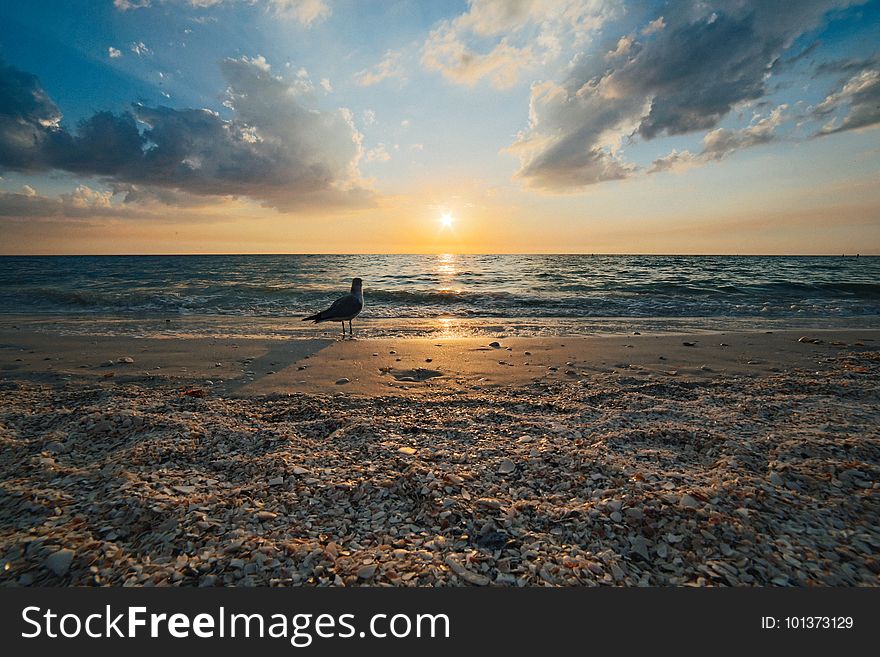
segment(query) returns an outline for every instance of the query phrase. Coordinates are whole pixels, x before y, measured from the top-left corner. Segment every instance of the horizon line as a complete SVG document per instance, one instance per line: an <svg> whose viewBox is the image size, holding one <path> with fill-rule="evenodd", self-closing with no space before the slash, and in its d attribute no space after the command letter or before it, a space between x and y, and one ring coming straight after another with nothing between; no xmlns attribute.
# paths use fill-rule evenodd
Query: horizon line
<svg viewBox="0 0 880 657"><path fill-rule="evenodd" d="M224 256L427 256L450 255L473 256L599 256L622 257L838 257L879 257L880 252L858 253L677 253L631 253L609 252L453 252L376 252L238 252L141 253L0 253L0 258L43 257L182 257L205 256L215 257Z"/></svg>

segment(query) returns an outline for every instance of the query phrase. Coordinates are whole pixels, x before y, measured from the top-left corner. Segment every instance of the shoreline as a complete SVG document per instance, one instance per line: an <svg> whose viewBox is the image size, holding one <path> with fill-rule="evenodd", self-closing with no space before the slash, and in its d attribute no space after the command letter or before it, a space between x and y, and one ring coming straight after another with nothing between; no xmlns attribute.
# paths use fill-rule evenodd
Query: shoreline
<svg viewBox="0 0 880 657"><path fill-rule="evenodd" d="M880 345L880 330L860 329L841 330L721 332L598 336L514 337L495 339L485 337L344 339L222 338L95 336L67 335L0 328L0 375L3 379L36 381L58 385L76 382L106 386L134 384L150 387L196 387L206 395L247 396L300 393L391 394L418 394L442 389L464 393L486 387L569 380L584 381L597 374L621 374L639 380L679 378L702 381L731 376L754 377L801 370L824 371L829 359L846 350L876 350Z"/></svg>
<svg viewBox="0 0 880 657"><path fill-rule="evenodd" d="M607 337L631 335L635 332L645 335L664 335L767 331L880 330L880 315L866 315L835 317L702 316L690 317L600 317L464 317L451 316L390 318L360 317L355 320L355 336L359 339L398 339L419 338L445 340L461 338L508 338ZM339 326L331 323L317 325L301 320L306 315L156 314L105 314L89 312L78 314L38 313L16 314L0 314L0 331L22 331L68 336L156 338L255 339L320 339L335 340L340 336Z"/></svg>
<svg viewBox="0 0 880 657"><path fill-rule="evenodd" d="M255 340L92 338L0 330L0 483L0 555L6 565L0 585L268 586L655 585L880 586L880 330L802 331L564 338L487 339Z"/></svg>

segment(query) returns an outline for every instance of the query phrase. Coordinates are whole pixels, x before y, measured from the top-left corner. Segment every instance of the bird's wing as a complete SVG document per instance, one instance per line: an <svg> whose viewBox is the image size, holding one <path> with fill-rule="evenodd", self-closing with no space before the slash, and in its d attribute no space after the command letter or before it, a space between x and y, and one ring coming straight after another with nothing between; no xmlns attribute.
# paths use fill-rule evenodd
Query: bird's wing
<svg viewBox="0 0 880 657"><path fill-rule="evenodd" d="M361 303L353 294L348 294L336 300L328 309L321 312L321 318L326 320L336 317L348 317L361 311Z"/></svg>

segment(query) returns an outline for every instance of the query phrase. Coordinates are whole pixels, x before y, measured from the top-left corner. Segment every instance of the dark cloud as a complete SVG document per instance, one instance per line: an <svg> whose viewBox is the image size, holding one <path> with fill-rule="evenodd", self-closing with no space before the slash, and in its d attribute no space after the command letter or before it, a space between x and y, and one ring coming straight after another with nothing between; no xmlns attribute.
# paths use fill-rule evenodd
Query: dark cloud
<svg viewBox="0 0 880 657"><path fill-rule="evenodd" d="M46 143L55 131L61 119L61 114L58 108L41 87L36 76L16 69L0 61L0 167L22 171L36 170L45 168L45 153Z"/></svg>
<svg viewBox="0 0 880 657"><path fill-rule="evenodd" d="M814 73L814 77L826 75L852 75L868 68L875 68L880 67L880 54L876 54L865 58L848 58L828 61L820 63L815 69Z"/></svg>
<svg viewBox="0 0 880 657"><path fill-rule="evenodd" d="M522 159L518 177L533 186L553 190L567 190L623 176L634 169L621 160L620 147L633 135L646 139L713 129L738 104L764 98L770 72L797 37L820 24L827 11L853 3L843 0L804 0L794 3L777 0L750 2L743 0L719 0L667 3L662 13L663 27L623 37L605 56L577 57L563 82L533 86L529 129L521 134L511 150ZM729 152L723 143L719 152Z"/></svg>
<svg viewBox="0 0 880 657"><path fill-rule="evenodd" d="M228 85L225 104L233 115L228 121L212 110L138 106L120 115L102 111L80 123L73 132L61 125L61 114L34 76L3 65L0 71L0 169L20 171L60 170L83 175L100 176L109 182L138 186L133 198L153 187L200 195L238 195L252 197L267 206L290 210L305 206L362 204L370 200L370 193L359 185L358 162L362 155L361 137L347 109L324 113L311 105L311 82L301 77L293 84L274 75L263 58L226 60L220 65Z"/></svg>

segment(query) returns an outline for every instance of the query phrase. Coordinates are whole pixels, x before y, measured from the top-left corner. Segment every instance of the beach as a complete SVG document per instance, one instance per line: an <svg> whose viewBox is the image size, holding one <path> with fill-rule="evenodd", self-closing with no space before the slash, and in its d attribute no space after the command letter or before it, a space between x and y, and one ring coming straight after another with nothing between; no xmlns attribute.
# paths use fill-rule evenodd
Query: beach
<svg viewBox="0 0 880 657"><path fill-rule="evenodd" d="M243 586L667 585L877 586L880 572L880 330L869 328L591 335L379 337L341 341L317 330L313 338L109 335L55 330L46 323L6 318L0 324L0 482L0 554L4 563L0 585Z"/></svg>

